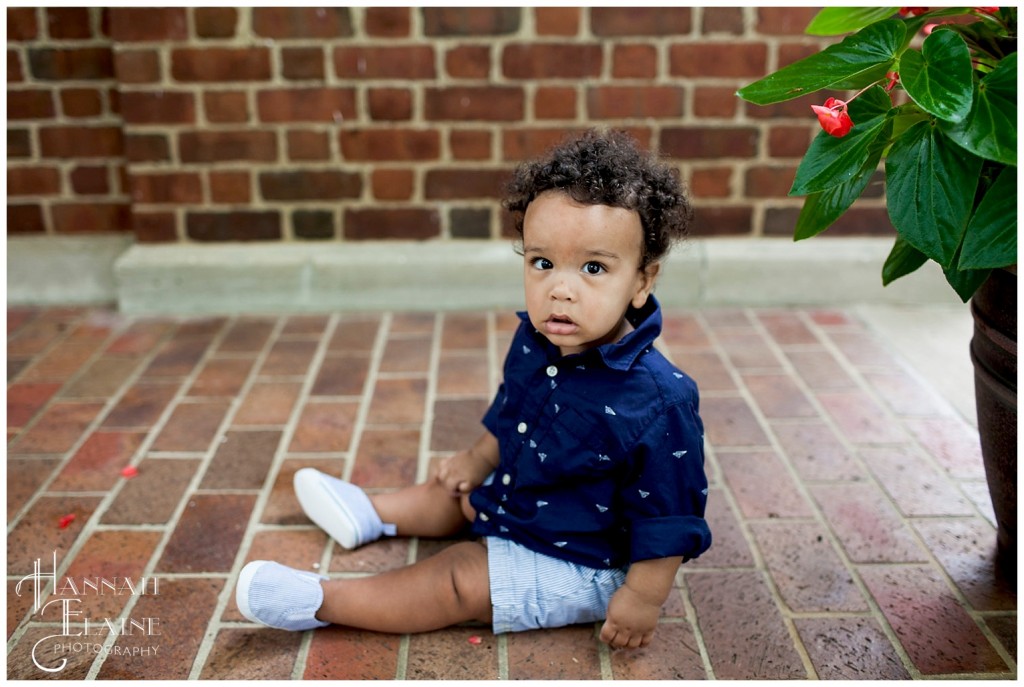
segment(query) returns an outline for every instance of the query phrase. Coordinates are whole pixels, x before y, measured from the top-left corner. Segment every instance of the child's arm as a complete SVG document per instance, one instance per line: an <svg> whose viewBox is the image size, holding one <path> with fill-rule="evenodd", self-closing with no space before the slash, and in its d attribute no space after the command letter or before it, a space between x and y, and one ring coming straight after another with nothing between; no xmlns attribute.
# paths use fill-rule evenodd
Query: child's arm
<svg viewBox="0 0 1024 687"><path fill-rule="evenodd" d="M455 496L466 494L481 484L484 480L499 464L499 456L498 441L490 431L486 430L471 448L457 453L441 461L436 479Z"/></svg>
<svg viewBox="0 0 1024 687"><path fill-rule="evenodd" d="M607 610L607 617L599 638L614 648L635 648L647 646L652 638L660 614L660 610L673 586L676 573L682 562L682 556L638 561L631 564L624 583L612 597Z"/></svg>

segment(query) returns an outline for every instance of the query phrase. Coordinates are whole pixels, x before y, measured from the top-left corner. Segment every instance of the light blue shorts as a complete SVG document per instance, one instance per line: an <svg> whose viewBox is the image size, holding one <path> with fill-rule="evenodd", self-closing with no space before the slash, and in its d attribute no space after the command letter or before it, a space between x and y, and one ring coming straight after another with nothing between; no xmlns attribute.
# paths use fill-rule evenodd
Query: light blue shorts
<svg viewBox="0 0 1024 687"><path fill-rule="evenodd" d="M610 598L623 583L626 575L625 569L594 569L541 554L506 539L495 537L486 537L491 600L493 611L493 630L496 634L593 622L604 619Z"/></svg>

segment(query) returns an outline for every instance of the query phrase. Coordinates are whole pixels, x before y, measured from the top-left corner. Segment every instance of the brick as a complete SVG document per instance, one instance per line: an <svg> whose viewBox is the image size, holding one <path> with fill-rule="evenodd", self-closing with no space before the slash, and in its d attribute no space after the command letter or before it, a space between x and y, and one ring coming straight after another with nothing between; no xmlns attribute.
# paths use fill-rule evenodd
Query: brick
<svg viewBox="0 0 1024 687"><path fill-rule="evenodd" d="M440 230L440 218L436 209L422 209L413 207L396 209L346 209L344 213L344 237L352 240L397 238L404 239L421 239L438 237Z"/></svg>
<svg viewBox="0 0 1024 687"><path fill-rule="evenodd" d="M782 616L772 600L771 593L761 573L754 571L716 571L686 575L686 581L710 662L717 679L806 679L807 675Z"/></svg>
<svg viewBox="0 0 1024 687"><path fill-rule="evenodd" d="M925 676L958 673L1006 673L1008 668L985 635L949 589L941 574L931 566L879 566L859 568L862 578L916 668Z"/></svg>
<svg viewBox="0 0 1024 687"><path fill-rule="evenodd" d="M84 165L86 166L76 166L69 175L72 190L78 195L105 195L111 192L109 180L108 168L102 165L94 166Z"/></svg>
<svg viewBox="0 0 1024 687"><path fill-rule="evenodd" d="M443 8L432 8L428 7L421 10L425 35L432 37L455 36L495 36L515 33L520 29L521 9L512 7L473 8L469 7Z"/></svg>
<svg viewBox="0 0 1024 687"><path fill-rule="evenodd" d="M305 239L328 239L335 238L336 232L336 223L333 211L327 210L295 210L291 217L294 238Z"/></svg>
<svg viewBox="0 0 1024 687"><path fill-rule="evenodd" d="M413 94L409 89L399 88L372 88L367 92L368 109L371 119L379 121L403 121L411 119L413 114Z"/></svg>
<svg viewBox="0 0 1024 687"><path fill-rule="evenodd" d="M260 192L265 200L278 201L326 200L335 200L345 198L358 198L362 190L361 176L357 173L328 170L294 170L290 171L260 173L258 177Z"/></svg>
<svg viewBox="0 0 1024 687"><path fill-rule="evenodd" d="M430 451L458 451L471 444L479 434L480 419L486 412L490 402L482 398L440 400L435 401L431 437Z"/></svg>
<svg viewBox="0 0 1024 687"><path fill-rule="evenodd" d="M412 196L414 190L415 178L413 170L407 169L394 169L383 168L374 170L371 175L371 185L373 197L379 200L409 200Z"/></svg>
<svg viewBox="0 0 1024 687"><path fill-rule="evenodd" d="M7 191L9 196L40 195L55 195L61 193L61 179L60 170L54 167L44 166L22 167L7 167Z"/></svg>
<svg viewBox="0 0 1024 687"><path fill-rule="evenodd" d="M48 405L37 419L32 428L21 434L11 446L11 453L37 454L42 453L63 453L71 449L79 440L84 432L96 418L101 410L100 403L81 403L56 401Z"/></svg>
<svg viewBox="0 0 1024 687"><path fill-rule="evenodd" d="M523 118L525 111L525 98L521 87L469 87L427 88L425 95L425 119L430 120L491 121L515 121Z"/></svg>
<svg viewBox="0 0 1024 687"><path fill-rule="evenodd" d="M281 52L282 74L286 79L295 80L316 80L323 81L325 77L324 53L321 47L282 47Z"/></svg>
<svg viewBox="0 0 1024 687"><path fill-rule="evenodd" d="M345 119L354 119L357 113L355 95L355 90L350 88L296 88L286 89L261 90L257 94L257 113L262 122L312 121L317 122L339 122Z"/></svg>
<svg viewBox="0 0 1024 687"><path fill-rule="evenodd" d="M186 83L207 83L249 81L263 81L271 79L270 51L266 48L253 47L249 48L180 48L171 50L171 75L174 80Z"/></svg>
<svg viewBox="0 0 1024 687"><path fill-rule="evenodd" d="M22 65L22 60L20 52L9 48L7 51L7 81L9 84L25 81L24 71Z"/></svg>
<svg viewBox="0 0 1024 687"><path fill-rule="evenodd" d="M684 43L672 45L669 50L669 73L674 76L701 77L758 78L766 73L767 47L763 42L733 42L726 43Z"/></svg>
<svg viewBox="0 0 1024 687"><path fill-rule="evenodd" d="M269 382L265 383L257 382L251 386L241 403L233 421L234 425L282 426L287 423L300 391L300 383Z"/></svg>
<svg viewBox="0 0 1024 687"><path fill-rule="evenodd" d="M734 35L742 35L744 31L744 9L740 7L704 7L702 13L701 33L705 34L726 33Z"/></svg>
<svg viewBox="0 0 1024 687"><path fill-rule="evenodd" d="M769 130L768 153L771 158L802 158L807 151L813 135L817 133L808 126L774 126Z"/></svg>
<svg viewBox="0 0 1024 687"><path fill-rule="evenodd" d="M226 628L218 633L208 657L203 665L199 679L228 680L251 680L260 679L285 680L290 679L303 637L302 633L292 633L284 637L274 637L269 633L253 628Z"/></svg>
<svg viewBox="0 0 1024 687"><path fill-rule="evenodd" d="M658 61L657 49L653 45L639 44L618 44L613 46L612 59L612 77L617 78L641 78L648 79L653 78L657 75Z"/></svg>
<svg viewBox="0 0 1024 687"><path fill-rule="evenodd" d="M602 50L600 44L567 44L550 43L532 44L515 43L506 45L502 53L502 73L506 78L519 79L571 78L578 79L599 76L602 68Z"/></svg>
<svg viewBox="0 0 1024 687"><path fill-rule="evenodd" d="M54 205L51 209L54 232L62 234L103 233L129 231L131 224L130 206L126 203L110 202L92 202L88 203L63 203Z"/></svg>
<svg viewBox="0 0 1024 687"><path fill-rule="evenodd" d="M741 378L762 413L767 419L792 418L817 418L817 411L806 395L788 374L775 374L744 372Z"/></svg>
<svg viewBox="0 0 1024 687"><path fill-rule="evenodd" d="M897 424L892 422L890 418L867 393L856 390L819 392L818 400L833 419L839 429L851 443L860 444L892 443L897 444L907 442L908 436Z"/></svg>
<svg viewBox="0 0 1024 687"><path fill-rule="evenodd" d="M744 518L787 518L810 517L814 512L786 470L783 462L776 454L767 452L723 452L718 453L718 460L727 483L737 502ZM770 494L770 498L765 498L765 494Z"/></svg>
<svg viewBox="0 0 1024 687"><path fill-rule="evenodd" d="M502 160L515 161L532 159L540 156L561 142L574 132L561 128L554 128L550 129L507 129L502 132Z"/></svg>
<svg viewBox="0 0 1024 687"><path fill-rule="evenodd" d="M800 618L793 621L820 680L909 680L911 676L903 665L897 652L874 618L840 616L824 618Z"/></svg>
<svg viewBox="0 0 1024 687"><path fill-rule="evenodd" d="M480 79L486 78L490 75L491 65L491 47L484 45L458 45L446 51L445 56L445 70L448 75L455 78Z"/></svg>
<svg viewBox="0 0 1024 687"><path fill-rule="evenodd" d="M10 160L18 158L24 158L31 157L32 153L32 143L28 130L24 129L14 129L9 126L7 130L7 158Z"/></svg>
<svg viewBox="0 0 1024 687"><path fill-rule="evenodd" d="M759 165L747 168L744 177L744 191L747 196L753 198L786 198L795 178L796 166L776 165Z"/></svg>
<svg viewBox="0 0 1024 687"><path fill-rule="evenodd" d="M182 41L188 38L186 8L135 8L119 7L109 9L111 38L118 42L145 42Z"/></svg>
<svg viewBox="0 0 1024 687"><path fill-rule="evenodd" d="M689 188L693 195L698 198L728 198L732 192L732 168L715 167L715 168L694 169L691 174Z"/></svg>
<svg viewBox="0 0 1024 687"><path fill-rule="evenodd" d="M750 127L667 127L662 129L659 148L665 154L685 160L696 159L749 158L757 154L758 129Z"/></svg>
<svg viewBox="0 0 1024 687"><path fill-rule="evenodd" d="M193 18L196 34L200 38L231 38L235 36L238 19L238 9L229 7L198 7L193 9Z"/></svg>
<svg viewBox="0 0 1024 687"><path fill-rule="evenodd" d="M817 523L754 522L749 524L776 588L790 610L797 613L828 612L865 612L870 609L858 588L852 574L831 546L826 529Z"/></svg>
<svg viewBox="0 0 1024 687"><path fill-rule="evenodd" d="M45 9L49 38L61 40L87 39L92 37L90 13L90 9L86 7L66 7L62 8L49 8Z"/></svg>
<svg viewBox="0 0 1024 687"><path fill-rule="evenodd" d="M311 392L313 396L356 396L362 394L368 372L369 362L368 357L364 355L349 355L339 356L331 355L324 359L315 378L313 387Z"/></svg>
<svg viewBox="0 0 1024 687"><path fill-rule="evenodd" d="M411 45L399 47L338 47L333 52L333 62L336 75L341 79L433 79L436 75L434 64L434 48L430 45Z"/></svg>
<svg viewBox="0 0 1024 687"><path fill-rule="evenodd" d="M350 9L341 7L317 8L289 7L257 7L252 10L251 18L253 30L259 36L282 39L289 38L313 38L326 39L353 36L353 29Z"/></svg>
<svg viewBox="0 0 1024 687"><path fill-rule="evenodd" d="M574 679L596 681L601 675L598 642L594 641L594 628L584 625L552 629L541 632L522 632L509 635L507 645L509 679L538 681ZM574 661L565 660L570 655Z"/></svg>
<svg viewBox="0 0 1024 687"><path fill-rule="evenodd" d="M757 120L771 120L785 118L791 118L806 123L813 114L809 106L820 104L827 96L821 93L817 93L777 103L766 105L755 105L751 103L743 102L746 113L750 118Z"/></svg>
<svg viewBox="0 0 1024 687"><path fill-rule="evenodd" d="M247 94L242 91L213 91L203 93L203 107L207 120L212 123L241 123L249 120L249 107Z"/></svg>
<svg viewBox="0 0 1024 687"><path fill-rule="evenodd" d="M673 86L609 86L587 88L587 111L589 117L601 119L649 118L672 118L681 117L683 113L683 88Z"/></svg>
<svg viewBox="0 0 1024 687"><path fill-rule="evenodd" d="M146 212L134 208L132 215L132 225L136 240L145 243L151 243L170 242L178 240L177 223L176 215L172 212Z"/></svg>
<svg viewBox="0 0 1024 687"><path fill-rule="evenodd" d="M289 450L293 452L332 452L347 451L352 437L358 403L354 402L310 402L305 404L299 417Z"/></svg>
<svg viewBox="0 0 1024 687"><path fill-rule="evenodd" d="M579 32L581 21L582 7L534 7L533 11L536 31L539 36L563 36L567 37L576 36Z"/></svg>
<svg viewBox="0 0 1024 687"><path fill-rule="evenodd" d="M129 162L157 162L170 160L170 144L165 134L140 134L130 133L125 136L124 143L124 154Z"/></svg>
<svg viewBox="0 0 1024 687"><path fill-rule="evenodd" d="M286 135L287 152L290 160L298 161L319 160L329 160L331 155L329 137L328 132L299 129L297 130L289 130Z"/></svg>
<svg viewBox="0 0 1024 687"><path fill-rule="evenodd" d="M738 446L767 446L769 442L749 407L743 399L738 397L702 397L702 414L705 422L708 440L717 447Z"/></svg>
<svg viewBox="0 0 1024 687"><path fill-rule="evenodd" d="M968 516L975 512L969 500L949 481L941 470L933 467L930 462L916 452L904 447L865 449L859 451L861 458L903 515L914 517L933 516Z"/></svg>
<svg viewBox="0 0 1024 687"><path fill-rule="evenodd" d="M742 235L751 233L753 209L748 206L729 206L699 206L695 208L695 215L691 230L695 236Z"/></svg>
<svg viewBox="0 0 1024 687"><path fill-rule="evenodd" d="M121 104L122 114L127 124L187 124L196 122L194 94L187 92L161 91L128 91L121 94Z"/></svg>
<svg viewBox="0 0 1024 687"><path fill-rule="evenodd" d="M7 397L7 416L8 427L24 427L36 414L41 408L45 406L54 395L62 386L62 382L46 383L19 382L9 386Z"/></svg>
<svg viewBox="0 0 1024 687"><path fill-rule="evenodd" d="M761 7L756 9L756 29L758 33L770 35L803 35L807 26L818 11L816 7Z"/></svg>
<svg viewBox="0 0 1024 687"><path fill-rule="evenodd" d="M717 118L734 119L738 110L739 100L735 95L735 88L708 86L697 86L694 93L693 112L696 117L703 118Z"/></svg>
<svg viewBox="0 0 1024 687"><path fill-rule="evenodd" d="M847 450L832 430L822 421L798 424L778 423L771 426L791 464L801 479L808 481L858 481L866 479L866 474L854 457L854 452Z"/></svg>
<svg viewBox="0 0 1024 687"><path fill-rule="evenodd" d="M339 135L341 152L344 159L356 161L415 160L428 160L437 159L440 154L440 133L435 129L359 129L341 131Z"/></svg>
<svg viewBox="0 0 1024 687"><path fill-rule="evenodd" d="M810 485L810 491L850 559L858 563L909 562L924 560L926 554L917 543L913 534L889 501L872 483L835 483L829 484Z"/></svg>
<svg viewBox="0 0 1024 687"><path fill-rule="evenodd" d="M397 38L410 36L411 30L411 8L405 7L367 7L364 12L364 29L368 36L384 38Z"/></svg>
<svg viewBox="0 0 1024 687"><path fill-rule="evenodd" d="M450 234L452 238L473 238L484 239L490 237L491 215L491 210L487 208L451 208L449 215ZM485 371L482 378L486 378Z"/></svg>
<svg viewBox="0 0 1024 687"><path fill-rule="evenodd" d="M7 41L27 41L37 39L39 32L37 8L26 8L6 7L7 31Z"/></svg>
<svg viewBox="0 0 1024 687"><path fill-rule="evenodd" d="M17 90L7 89L7 115L9 120L42 119L49 119L54 117L56 112L52 90L46 89Z"/></svg>
<svg viewBox="0 0 1024 687"><path fill-rule="evenodd" d="M663 36L690 33L692 21L692 8L680 7L639 8L635 7L595 7L590 9L590 17L591 29L595 35L605 37L628 36Z"/></svg>
<svg viewBox="0 0 1024 687"><path fill-rule="evenodd" d="M112 52L109 47L80 47L78 48L33 48L28 50L28 57L30 72L37 80L51 81L106 80L114 77Z"/></svg>
<svg viewBox="0 0 1024 687"><path fill-rule="evenodd" d="M189 238L198 241L244 241L277 240L281 239L281 220L279 212L255 210L249 211L239 210L228 212L189 212L186 216L186 233Z"/></svg>
<svg viewBox="0 0 1024 687"><path fill-rule="evenodd" d="M974 610L979 611L1017 611L1016 594L1010 579L999 571L994 545L996 531L990 523L979 517L919 519L913 523L926 545Z"/></svg>
<svg viewBox="0 0 1024 687"><path fill-rule="evenodd" d="M179 146L181 161L187 163L201 163L231 161L255 161L272 162L277 160L276 137L273 131L218 131L187 131L179 134Z"/></svg>
<svg viewBox="0 0 1024 687"><path fill-rule="evenodd" d="M302 679L307 680L393 680L396 674L402 640L402 636L346 629L313 633Z"/></svg>
<svg viewBox="0 0 1024 687"><path fill-rule="evenodd" d="M69 88L61 90L60 94L61 108L64 115L71 118L94 117L103 113L103 96L101 90L90 88Z"/></svg>
<svg viewBox="0 0 1024 687"><path fill-rule="evenodd" d="M452 627L435 632L420 634L410 638L406 677L415 680L449 681L462 680L498 680L498 641L496 637L488 633L480 644L474 645L465 640L467 629Z"/></svg>
<svg viewBox="0 0 1024 687"><path fill-rule="evenodd" d="M196 204L201 202L203 197L202 186L199 173L190 172L146 173L136 172L131 178L131 194L133 202L141 204Z"/></svg>
<svg viewBox="0 0 1024 687"><path fill-rule="evenodd" d="M259 489L266 479L283 433L279 430L236 431L227 432L216 448L212 459L200 485L204 489Z"/></svg>
<svg viewBox="0 0 1024 687"><path fill-rule="evenodd" d="M194 494L189 498L190 506L184 510L156 567L156 572L178 572L185 573L208 572L226 572L230 570L244 534L256 497L248 494ZM209 526L214 522L218 523L216 527Z"/></svg>
<svg viewBox="0 0 1024 687"><path fill-rule="evenodd" d="M129 49L125 48L117 51L114 56L114 69L119 82L125 84L141 84L157 82L161 77L161 57L157 50L149 49Z"/></svg>
<svg viewBox="0 0 1024 687"><path fill-rule="evenodd" d="M534 116L539 119L575 119L577 115L577 92L575 87L539 86L534 93Z"/></svg>
<svg viewBox="0 0 1024 687"><path fill-rule="evenodd" d="M453 129L449 134L449 147L453 158L459 160L486 160L491 158L491 144L492 136L489 131L482 130Z"/></svg>
<svg viewBox="0 0 1024 687"><path fill-rule="evenodd" d="M510 175L506 170L482 169L461 169L446 168L427 170L424 186L424 195L426 199L500 198L503 187Z"/></svg>

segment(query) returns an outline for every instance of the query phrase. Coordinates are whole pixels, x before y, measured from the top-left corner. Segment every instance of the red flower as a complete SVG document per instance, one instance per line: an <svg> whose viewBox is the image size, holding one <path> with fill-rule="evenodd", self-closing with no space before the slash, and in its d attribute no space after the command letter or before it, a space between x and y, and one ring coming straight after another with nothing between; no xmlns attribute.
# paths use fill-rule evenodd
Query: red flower
<svg viewBox="0 0 1024 687"><path fill-rule="evenodd" d="M830 135L837 137L842 137L848 134L853 127L853 123L847 112L847 102L830 97L825 102L823 106L814 105L810 107L816 114L822 128Z"/></svg>
<svg viewBox="0 0 1024 687"><path fill-rule="evenodd" d="M930 11L932 8L924 7L901 7L899 10L899 14L904 17L909 16L916 16L924 14Z"/></svg>
<svg viewBox="0 0 1024 687"><path fill-rule="evenodd" d="M994 14L999 11L999 7L976 7L972 9L974 9L977 11L986 13L990 14Z"/></svg>
<svg viewBox="0 0 1024 687"><path fill-rule="evenodd" d="M76 514L70 513L61 517L58 524L60 529L66 529L76 518Z"/></svg>
<svg viewBox="0 0 1024 687"><path fill-rule="evenodd" d="M899 81L900 79L899 73L891 71L886 73L886 77L888 80L887 85L884 87L887 93L891 92Z"/></svg>

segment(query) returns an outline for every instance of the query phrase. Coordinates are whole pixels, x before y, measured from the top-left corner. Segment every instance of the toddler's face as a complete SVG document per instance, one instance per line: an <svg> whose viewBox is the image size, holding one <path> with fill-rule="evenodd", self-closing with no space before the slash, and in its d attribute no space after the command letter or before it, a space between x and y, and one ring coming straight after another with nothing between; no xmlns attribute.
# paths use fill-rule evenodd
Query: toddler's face
<svg viewBox="0 0 1024 687"><path fill-rule="evenodd" d="M532 324L566 355L618 340L630 330L624 316L628 306L642 307L653 286L660 264L652 263L644 272L640 268L643 232L639 215L634 211L603 205L581 205L562 192L548 191L533 200L525 212L523 229L524 277L527 310Z"/></svg>

